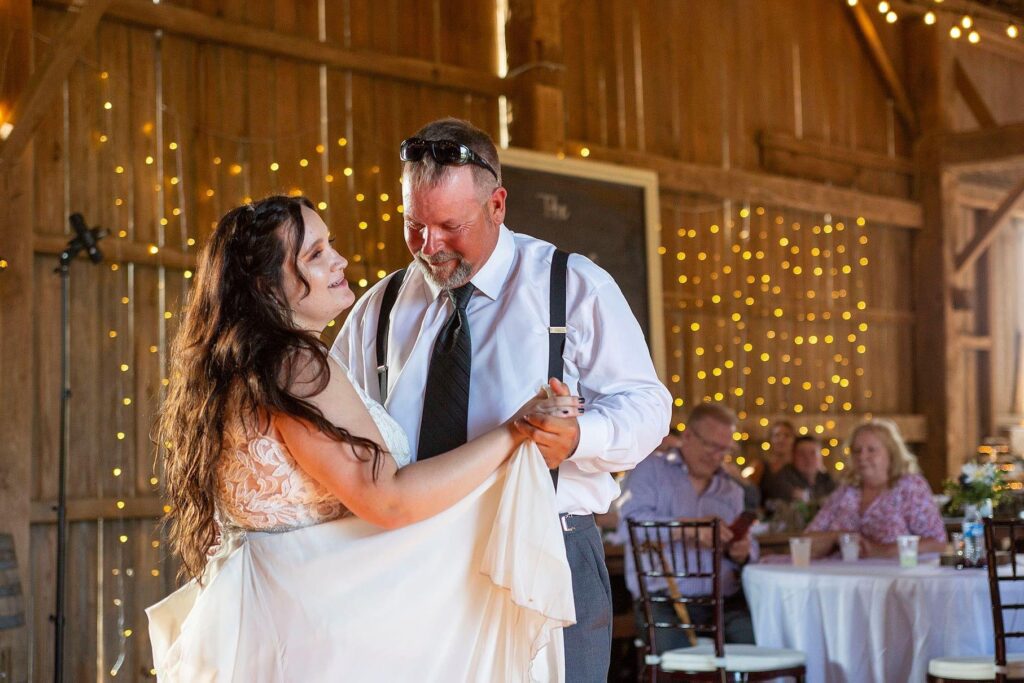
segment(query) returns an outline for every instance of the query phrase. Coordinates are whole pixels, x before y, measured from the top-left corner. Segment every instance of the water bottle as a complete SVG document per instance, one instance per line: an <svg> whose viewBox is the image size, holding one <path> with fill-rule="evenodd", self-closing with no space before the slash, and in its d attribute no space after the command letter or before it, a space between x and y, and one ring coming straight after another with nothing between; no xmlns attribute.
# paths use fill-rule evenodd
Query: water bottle
<svg viewBox="0 0 1024 683"><path fill-rule="evenodd" d="M976 567L981 565L984 552L984 530L982 518L976 506L966 505L964 519L962 523L962 529L964 545L964 560L965 566Z"/></svg>

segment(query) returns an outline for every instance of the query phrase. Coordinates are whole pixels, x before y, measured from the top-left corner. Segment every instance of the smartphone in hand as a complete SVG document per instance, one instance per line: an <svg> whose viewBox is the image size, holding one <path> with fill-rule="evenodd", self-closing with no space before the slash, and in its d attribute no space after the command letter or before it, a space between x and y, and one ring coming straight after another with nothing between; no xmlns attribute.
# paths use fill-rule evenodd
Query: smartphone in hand
<svg viewBox="0 0 1024 683"><path fill-rule="evenodd" d="M733 535L733 541L740 540L746 536L753 523L757 521L757 516L753 513L748 511L744 511L728 526Z"/></svg>

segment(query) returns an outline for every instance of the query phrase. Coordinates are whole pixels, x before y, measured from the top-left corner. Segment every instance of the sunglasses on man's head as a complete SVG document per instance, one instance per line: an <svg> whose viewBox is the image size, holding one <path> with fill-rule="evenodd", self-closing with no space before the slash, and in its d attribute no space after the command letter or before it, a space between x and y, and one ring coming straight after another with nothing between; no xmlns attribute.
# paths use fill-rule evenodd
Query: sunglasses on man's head
<svg viewBox="0 0 1024 683"><path fill-rule="evenodd" d="M467 146L451 140L425 140L414 136L403 141L400 146L400 157L401 161L418 162L429 152L436 163L443 165L452 165L461 166L471 163L487 170L498 180L498 175L491 165Z"/></svg>

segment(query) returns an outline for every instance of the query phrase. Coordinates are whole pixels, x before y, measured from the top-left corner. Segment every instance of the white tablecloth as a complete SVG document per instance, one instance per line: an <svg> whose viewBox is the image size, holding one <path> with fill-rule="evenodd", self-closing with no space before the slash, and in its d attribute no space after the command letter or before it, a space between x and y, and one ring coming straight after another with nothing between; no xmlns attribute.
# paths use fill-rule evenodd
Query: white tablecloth
<svg viewBox="0 0 1024 683"><path fill-rule="evenodd" d="M835 561L814 562L809 568L796 568L787 563L748 565L743 572L743 584L752 615L757 645L799 649L807 654L807 683L890 683L894 681L925 682L930 657L993 655L993 629L986 571L940 567L935 555L915 568L900 568L895 560L863 560L852 564ZM1020 602L1024 595L1021 584L1004 584L1004 602ZM1024 629L1024 614L1007 623L1008 630ZM1024 645L1020 640L1008 640L1009 651L1020 651Z"/></svg>

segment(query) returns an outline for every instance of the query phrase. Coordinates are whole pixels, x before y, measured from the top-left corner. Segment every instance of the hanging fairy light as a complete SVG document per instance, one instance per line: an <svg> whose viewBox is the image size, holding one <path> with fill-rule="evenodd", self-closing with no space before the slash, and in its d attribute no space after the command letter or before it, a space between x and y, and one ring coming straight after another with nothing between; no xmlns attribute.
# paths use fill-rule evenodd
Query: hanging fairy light
<svg viewBox="0 0 1024 683"><path fill-rule="evenodd" d="M929 26L934 26L940 23L940 16L946 16L949 36L955 41L965 36L970 44L977 45L982 41L982 24L986 25L986 30L999 31L1011 39L1017 39L1020 35L1020 30L1014 17L990 8L979 7L967 13L943 6L942 0L935 0L926 10L923 6L926 0L911 0L900 6L912 16L921 16L924 23ZM891 3L887 0L882 0L875 6L888 24L895 24L900 17ZM847 0L846 4L850 7L855 7L858 3Z"/></svg>

